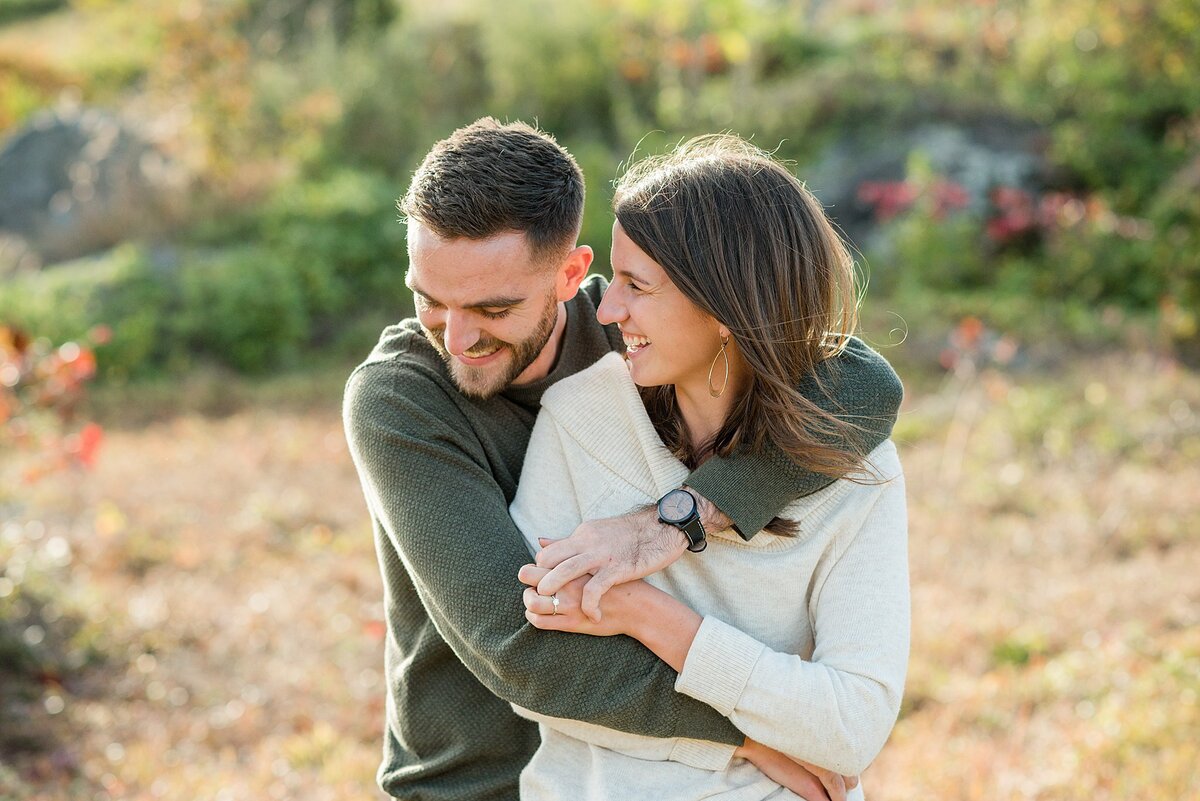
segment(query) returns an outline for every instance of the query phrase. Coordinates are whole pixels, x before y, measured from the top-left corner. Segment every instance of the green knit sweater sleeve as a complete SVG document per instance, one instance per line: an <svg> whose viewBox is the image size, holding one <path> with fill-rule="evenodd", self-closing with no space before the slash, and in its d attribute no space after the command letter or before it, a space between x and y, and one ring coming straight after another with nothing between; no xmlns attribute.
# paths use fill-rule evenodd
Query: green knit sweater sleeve
<svg viewBox="0 0 1200 801"><path fill-rule="evenodd" d="M469 421L440 388L428 382L398 380L394 373L366 364L348 382L344 411L347 434L371 512L395 548L440 636L474 675L497 696L541 714L584 721L637 734L658 737L685 737L739 745L744 739L728 720L708 706L673 691L676 673L637 641L626 637L600 638L536 630L525 621L517 570L532 560L523 537L509 516L508 503L489 466L489 456L471 429Z"/></svg>
<svg viewBox="0 0 1200 801"><path fill-rule="evenodd" d="M767 525L791 500L816 492L832 483L832 478L800 468L776 446L770 445L765 450L755 453L743 452L726 457L709 459L690 475L686 482L730 518L741 535L748 539ZM886 359L857 338L851 338L842 353L817 365L817 376L806 376L799 388L803 395L825 410L860 427L862 441L857 447L864 455L890 437L903 395L902 383Z"/></svg>

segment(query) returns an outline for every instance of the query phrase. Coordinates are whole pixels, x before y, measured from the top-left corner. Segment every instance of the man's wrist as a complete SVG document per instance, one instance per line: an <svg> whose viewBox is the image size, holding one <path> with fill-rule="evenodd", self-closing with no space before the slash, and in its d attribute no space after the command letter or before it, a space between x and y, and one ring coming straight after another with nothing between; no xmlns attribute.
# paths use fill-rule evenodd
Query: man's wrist
<svg viewBox="0 0 1200 801"><path fill-rule="evenodd" d="M680 529L669 524L663 523L655 517L655 524L660 529L661 533L662 541L670 554L677 558L687 552L690 544L686 534Z"/></svg>
<svg viewBox="0 0 1200 801"><path fill-rule="evenodd" d="M656 505L651 504L644 508L647 516L647 526L657 533L653 539L674 557L677 558L686 552L689 542L683 531L676 527L661 521L659 517Z"/></svg>
<svg viewBox="0 0 1200 801"><path fill-rule="evenodd" d="M728 517L710 501L694 489L684 486L696 499L697 507L701 521L706 531L724 531L732 526L732 520Z"/></svg>

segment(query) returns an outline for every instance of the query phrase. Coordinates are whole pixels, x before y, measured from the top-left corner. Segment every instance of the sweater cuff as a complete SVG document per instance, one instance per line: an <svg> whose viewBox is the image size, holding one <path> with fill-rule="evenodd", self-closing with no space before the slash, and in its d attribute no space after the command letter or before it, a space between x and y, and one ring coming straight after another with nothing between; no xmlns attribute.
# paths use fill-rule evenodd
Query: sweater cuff
<svg viewBox="0 0 1200 801"><path fill-rule="evenodd" d="M714 456L706 461L688 476L684 484L698 492L731 520L735 529L744 540L750 540L792 501L821 489L833 482L833 478L803 470L793 463L773 444L767 443L766 449L757 453L741 452L724 457Z"/></svg>
<svg viewBox="0 0 1200 801"><path fill-rule="evenodd" d="M763 644L747 634L715 618L705 616L685 659L684 666L675 683L676 691L709 705L727 717L732 715L748 682L754 667L765 648Z"/></svg>
<svg viewBox="0 0 1200 801"><path fill-rule="evenodd" d="M680 738L675 743L670 753L669 760L700 769L714 771L723 771L727 769L735 751L736 746L699 740Z"/></svg>

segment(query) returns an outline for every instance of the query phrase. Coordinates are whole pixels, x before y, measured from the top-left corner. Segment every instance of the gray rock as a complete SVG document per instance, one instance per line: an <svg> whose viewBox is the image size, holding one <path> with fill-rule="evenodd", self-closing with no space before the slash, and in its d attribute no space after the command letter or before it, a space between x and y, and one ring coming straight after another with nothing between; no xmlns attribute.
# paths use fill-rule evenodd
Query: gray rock
<svg viewBox="0 0 1200 801"><path fill-rule="evenodd" d="M1026 123L995 119L968 124L929 122L906 130L868 131L855 134L833 143L814 164L798 173L853 243L867 250L878 244L879 229L870 205L858 199L858 189L864 182L889 182L905 180L910 156L920 152L936 175L961 185L968 197L968 209L981 214L987 209L990 190L1001 185L1033 191L1043 187L1049 170L1042 152L1042 132Z"/></svg>
<svg viewBox="0 0 1200 801"><path fill-rule="evenodd" d="M105 249L127 239L160 236L183 218L190 180L186 171L110 113L96 109L62 109L43 113L11 137L0 151L0 276L17 271L28 271Z"/></svg>

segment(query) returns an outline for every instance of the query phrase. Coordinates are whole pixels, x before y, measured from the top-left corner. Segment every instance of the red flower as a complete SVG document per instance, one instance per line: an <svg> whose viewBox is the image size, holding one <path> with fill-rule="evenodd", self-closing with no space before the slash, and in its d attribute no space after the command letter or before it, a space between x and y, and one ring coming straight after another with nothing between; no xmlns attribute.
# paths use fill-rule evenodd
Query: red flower
<svg viewBox="0 0 1200 801"><path fill-rule="evenodd" d="M911 207L919 196L918 188L909 182L902 181L898 182L865 182L859 186L858 199L874 208L877 219L882 222L892 219Z"/></svg>
<svg viewBox="0 0 1200 801"><path fill-rule="evenodd" d="M945 218L949 212L965 208L969 202L969 196L964 187L957 183L946 180L937 180L932 187L933 206L932 215L937 221Z"/></svg>
<svg viewBox="0 0 1200 801"><path fill-rule="evenodd" d="M1005 243L1036 228L1038 221L1035 211L1034 199L1028 192L1012 187L1001 186L994 189L991 194L991 200L999 214L988 221L985 230L988 237L999 243Z"/></svg>

